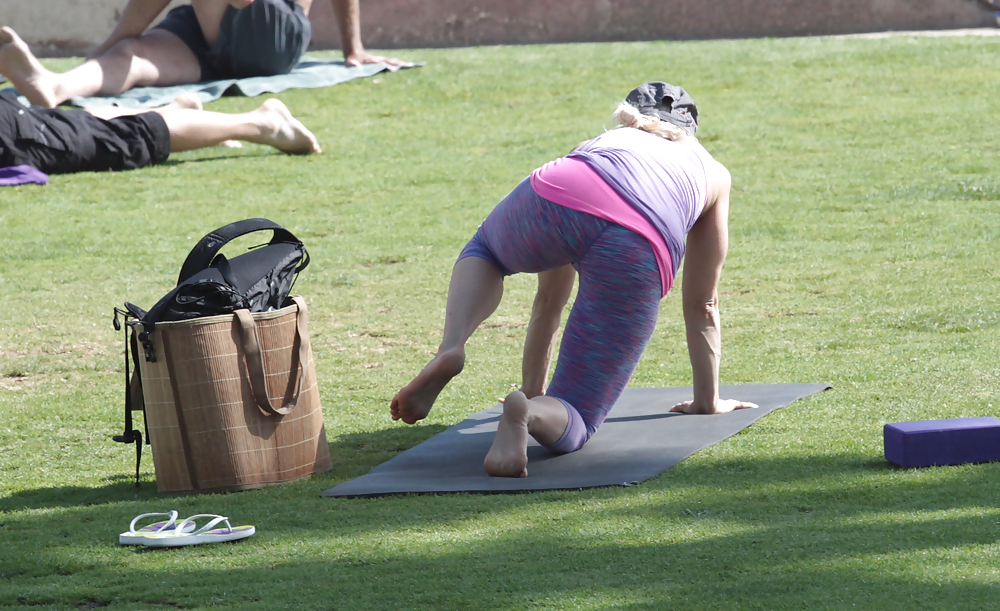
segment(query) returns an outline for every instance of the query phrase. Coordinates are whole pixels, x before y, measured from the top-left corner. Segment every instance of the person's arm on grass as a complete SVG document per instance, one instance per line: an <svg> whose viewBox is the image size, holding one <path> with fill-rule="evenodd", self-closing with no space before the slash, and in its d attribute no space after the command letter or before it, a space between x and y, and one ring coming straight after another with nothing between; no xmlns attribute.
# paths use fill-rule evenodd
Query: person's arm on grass
<svg viewBox="0 0 1000 611"><path fill-rule="evenodd" d="M550 365L558 331L560 326L561 314L569 298L575 279L576 271L570 264L563 267L538 274L538 287L526 335L522 364L522 382L521 391L530 399L544 394Z"/></svg>
<svg viewBox="0 0 1000 611"><path fill-rule="evenodd" d="M166 8L171 0L129 0L113 30L107 39L90 54L90 58L98 57L104 54L113 46L124 39L141 35L158 15Z"/></svg>
<svg viewBox="0 0 1000 611"><path fill-rule="evenodd" d="M721 355L721 337L718 292L718 285L728 248L728 215L731 178L728 171L716 163L718 190L714 204L695 223L687 237L687 247L682 284L682 297L688 347L693 373L693 390L694 400L681 403L673 407L671 411L698 414L724 413L736 409L758 407L752 403L719 399L719 367Z"/></svg>
<svg viewBox="0 0 1000 611"><path fill-rule="evenodd" d="M345 64L349 66L358 66L363 64L382 63L392 66L409 67L412 63L399 59L369 54L364 48L361 40L360 27L360 13L358 0L331 0L338 23Z"/></svg>

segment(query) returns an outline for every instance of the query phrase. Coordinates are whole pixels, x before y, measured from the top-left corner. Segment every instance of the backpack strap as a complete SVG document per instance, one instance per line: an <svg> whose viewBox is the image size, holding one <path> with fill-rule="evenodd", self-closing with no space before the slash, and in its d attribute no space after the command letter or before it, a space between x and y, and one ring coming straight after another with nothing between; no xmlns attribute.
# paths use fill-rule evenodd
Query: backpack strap
<svg viewBox="0 0 1000 611"><path fill-rule="evenodd" d="M274 222L263 218L253 218L235 222L219 228L206 235L190 252L183 265L178 278L178 285L197 273L209 267L217 254L226 244L234 239L253 232L271 230L275 231L269 244L282 243L302 243L291 232Z"/></svg>
<svg viewBox="0 0 1000 611"><path fill-rule="evenodd" d="M112 439L116 442L136 445L136 472L135 487L140 487L140 470L142 451L142 435L139 430L133 428L132 410L141 410L145 413L141 390L141 379L139 375L138 350L135 331L133 330L130 342L128 331L130 312L116 307L113 323L116 330L124 328L119 323L118 314L124 315L126 325L124 329L125 339L125 399L124 430L122 435L114 435ZM130 366L129 359L130 351L133 358L135 369L130 376ZM133 401L135 399L143 403L138 408ZM148 423L146 423L146 433L148 445Z"/></svg>

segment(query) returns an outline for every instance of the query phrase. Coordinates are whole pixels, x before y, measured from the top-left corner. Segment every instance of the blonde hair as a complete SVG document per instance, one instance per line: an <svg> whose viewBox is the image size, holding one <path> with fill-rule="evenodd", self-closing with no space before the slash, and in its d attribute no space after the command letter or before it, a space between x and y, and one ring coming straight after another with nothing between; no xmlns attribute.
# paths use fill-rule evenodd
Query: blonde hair
<svg viewBox="0 0 1000 611"><path fill-rule="evenodd" d="M636 128L671 141L677 141L683 138L695 138L677 126L659 118L640 113L638 109L626 102L622 102L614 112L612 117L620 126Z"/></svg>

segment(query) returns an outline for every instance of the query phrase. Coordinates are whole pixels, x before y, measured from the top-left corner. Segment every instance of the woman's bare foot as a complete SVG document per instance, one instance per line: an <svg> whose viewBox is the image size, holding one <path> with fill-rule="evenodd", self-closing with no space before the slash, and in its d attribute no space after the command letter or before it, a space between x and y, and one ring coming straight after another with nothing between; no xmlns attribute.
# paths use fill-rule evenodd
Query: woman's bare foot
<svg viewBox="0 0 1000 611"><path fill-rule="evenodd" d="M315 137L304 125L293 117L285 105L277 99L270 99L264 102L255 112L257 125L260 131L260 136L255 142L269 145L291 154L299 154L320 153L321 150Z"/></svg>
<svg viewBox="0 0 1000 611"><path fill-rule="evenodd" d="M192 92L185 92L180 95L169 104L160 109L162 111L168 111L178 109L198 110L199 111L203 110L203 105L199 98Z"/></svg>
<svg viewBox="0 0 1000 611"><path fill-rule="evenodd" d="M409 384L399 391L390 404L390 413L393 420L402 420L408 424L412 424L426 417L438 396L451 379L458 375L464 367L465 356L464 349L456 348L448 351L439 352Z"/></svg>
<svg viewBox="0 0 1000 611"><path fill-rule="evenodd" d="M527 474L528 412L528 399L521 391L514 391L503 401L503 412L494 441L484 461L484 468L491 477L510 477L525 478Z"/></svg>
<svg viewBox="0 0 1000 611"><path fill-rule="evenodd" d="M63 101L56 96L55 85L56 75L44 68L29 49L27 44L10 27L2 27L0 33L0 71L31 104L48 108L53 108Z"/></svg>

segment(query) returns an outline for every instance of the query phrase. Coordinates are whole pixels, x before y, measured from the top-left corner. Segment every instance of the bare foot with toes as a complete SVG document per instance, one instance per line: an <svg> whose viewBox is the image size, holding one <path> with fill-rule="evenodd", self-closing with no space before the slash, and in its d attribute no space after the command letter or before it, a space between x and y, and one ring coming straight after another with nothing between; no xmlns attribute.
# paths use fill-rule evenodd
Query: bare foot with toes
<svg viewBox="0 0 1000 611"><path fill-rule="evenodd" d="M290 154L299 154L320 153L321 149L314 135L303 124L293 117L285 105L277 99L270 99L264 102L255 112L257 116L257 124L260 130L259 143L269 145Z"/></svg>
<svg viewBox="0 0 1000 611"><path fill-rule="evenodd" d="M194 94L190 92L185 92L180 95L164 108L164 110L183 109L194 110L203 111L203 105L199 98Z"/></svg>
<svg viewBox="0 0 1000 611"><path fill-rule="evenodd" d="M451 379L460 373L464 367L465 355L461 348L439 352L409 384L399 391L390 404L390 413L393 420L401 420L408 424L412 424L426 417L438 396Z"/></svg>
<svg viewBox="0 0 1000 611"><path fill-rule="evenodd" d="M484 461L484 468L490 476L525 478L527 474L528 412L528 399L521 391L514 391L503 402L503 414L499 423L495 439Z"/></svg>
<svg viewBox="0 0 1000 611"><path fill-rule="evenodd" d="M27 44L10 27L2 27L0 33L0 71L31 104L48 108L53 108L63 101L57 97L55 89L55 75L43 67L36 57L30 51Z"/></svg>

